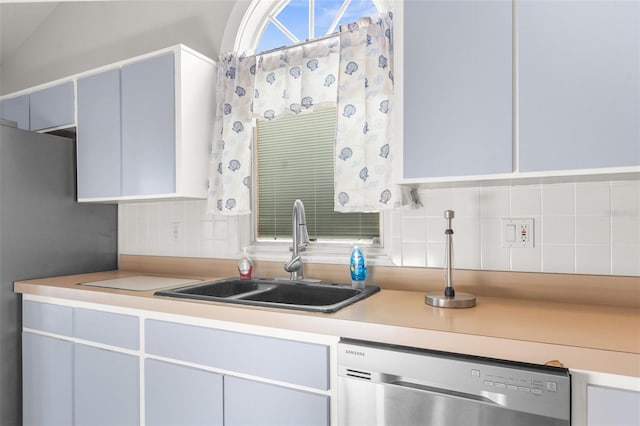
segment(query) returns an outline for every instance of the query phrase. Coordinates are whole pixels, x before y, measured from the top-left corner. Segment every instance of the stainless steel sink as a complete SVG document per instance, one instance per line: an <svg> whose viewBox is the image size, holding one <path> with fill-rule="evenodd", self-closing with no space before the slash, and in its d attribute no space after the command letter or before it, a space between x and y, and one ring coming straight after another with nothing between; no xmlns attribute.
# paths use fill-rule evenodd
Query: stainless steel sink
<svg viewBox="0 0 640 426"><path fill-rule="evenodd" d="M379 291L379 286L367 286L363 289L355 289L348 285L325 282L312 282L271 279L260 279L242 280L238 278L230 278L221 280L206 282L173 289L157 291L154 295L182 298L241 304L330 313L363 299Z"/></svg>

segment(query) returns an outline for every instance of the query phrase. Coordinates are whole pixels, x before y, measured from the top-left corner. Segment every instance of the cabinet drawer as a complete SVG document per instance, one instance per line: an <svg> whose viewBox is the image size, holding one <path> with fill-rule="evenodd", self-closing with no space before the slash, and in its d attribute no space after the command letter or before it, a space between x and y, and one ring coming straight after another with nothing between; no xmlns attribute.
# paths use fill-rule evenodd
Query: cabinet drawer
<svg viewBox="0 0 640 426"><path fill-rule="evenodd" d="M224 377L224 401L225 425L229 426L240 425L271 425L275 426L284 425L325 426L329 425L329 397L325 395L320 395L234 377Z"/></svg>
<svg viewBox="0 0 640 426"><path fill-rule="evenodd" d="M74 312L74 333L75 337L95 342L118 346L129 349L135 350L139 348L139 321L137 317L133 316L80 308L76 308Z"/></svg>
<svg viewBox="0 0 640 426"><path fill-rule="evenodd" d="M145 348L147 353L256 376L324 390L329 389L329 349L325 345L301 342L227 331L147 319Z"/></svg>
<svg viewBox="0 0 640 426"><path fill-rule="evenodd" d="M23 301L23 327L61 335L71 337L73 336L73 309L70 307L44 303L29 301Z"/></svg>

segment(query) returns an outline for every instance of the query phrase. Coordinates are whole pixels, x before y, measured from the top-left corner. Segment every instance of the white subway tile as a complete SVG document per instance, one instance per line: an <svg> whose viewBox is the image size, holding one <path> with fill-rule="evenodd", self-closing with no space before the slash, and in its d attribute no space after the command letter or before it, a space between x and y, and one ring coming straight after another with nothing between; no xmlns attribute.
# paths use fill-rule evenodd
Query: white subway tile
<svg viewBox="0 0 640 426"><path fill-rule="evenodd" d="M432 189L426 191L426 206L427 216L432 217L444 217L444 211L447 210L453 209L453 191L450 189Z"/></svg>
<svg viewBox="0 0 640 426"><path fill-rule="evenodd" d="M612 247L612 273L615 275L640 276L640 244L614 244Z"/></svg>
<svg viewBox="0 0 640 426"><path fill-rule="evenodd" d="M510 217L526 217L539 216L542 214L541 199L541 190L540 186L523 186L519 187L513 187L510 196Z"/></svg>
<svg viewBox="0 0 640 426"><path fill-rule="evenodd" d="M404 217L402 225L402 232L403 240L407 242L425 242L427 233L426 229L427 225L426 223L426 219L422 217Z"/></svg>
<svg viewBox="0 0 640 426"><path fill-rule="evenodd" d="M575 218L572 216L546 216L540 221L542 222L538 229L542 228L542 233L541 244L574 244L575 238ZM537 232L538 236L541 232Z"/></svg>
<svg viewBox="0 0 640 426"><path fill-rule="evenodd" d="M480 192L480 209L482 218L493 217L500 218L509 217L510 211L510 191L507 189L485 189Z"/></svg>
<svg viewBox="0 0 640 426"><path fill-rule="evenodd" d="M540 246L535 246L532 248L511 248L511 271L537 272L541 272L542 268L542 250Z"/></svg>
<svg viewBox="0 0 640 426"><path fill-rule="evenodd" d="M404 242L402 250L402 258L403 266L413 266L422 267L426 266L426 243Z"/></svg>
<svg viewBox="0 0 640 426"><path fill-rule="evenodd" d="M445 246L444 242L440 243L436 242L430 242L426 244L427 248L427 254L426 252L427 262L426 266L430 267L441 268L445 268Z"/></svg>
<svg viewBox="0 0 640 426"><path fill-rule="evenodd" d="M575 245L549 245L543 244L542 249L542 271L550 273L571 273L575 272Z"/></svg>
<svg viewBox="0 0 640 426"><path fill-rule="evenodd" d="M612 217L612 244L640 244L640 216L627 216L615 217Z"/></svg>
<svg viewBox="0 0 640 426"><path fill-rule="evenodd" d="M575 187L576 207L576 216L610 216L610 186L609 182L588 182L586 183L577 183Z"/></svg>
<svg viewBox="0 0 640 426"><path fill-rule="evenodd" d="M480 189L456 189L453 191L452 206L452 210L455 210L455 218L470 217L480 217Z"/></svg>
<svg viewBox="0 0 640 426"><path fill-rule="evenodd" d="M502 247L502 222L501 218L481 218L481 259L482 269L491 270L510 270L510 253L509 248Z"/></svg>
<svg viewBox="0 0 640 426"><path fill-rule="evenodd" d="M610 274L611 270L611 265L610 258L611 254L609 245L576 245L576 273L587 274Z"/></svg>
<svg viewBox="0 0 640 426"><path fill-rule="evenodd" d="M480 222L479 218L458 218L454 224L453 246L454 248L454 267L469 269L477 269L481 268L480 249L481 245L480 240Z"/></svg>
<svg viewBox="0 0 640 426"><path fill-rule="evenodd" d="M543 216L552 215L575 215L575 197L574 184L570 183L563 183L561 184L551 184L542 186L542 212Z"/></svg>
<svg viewBox="0 0 640 426"><path fill-rule="evenodd" d="M640 180L636 180L634 181L628 181L612 182L611 187L611 202L612 216L617 217L621 216L636 217L640 217Z"/></svg>
<svg viewBox="0 0 640 426"><path fill-rule="evenodd" d="M443 218L439 218L431 217L426 219L426 237L428 242L444 242L444 233L447 227L447 221ZM453 225L455 231L455 225L456 219L454 219Z"/></svg>
<svg viewBox="0 0 640 426"><path fill-rule="evenodd" d="M576 244L609 244L611 235L610 231L611 225L611 221L609 217L589 216L576 216Z"/></svg>

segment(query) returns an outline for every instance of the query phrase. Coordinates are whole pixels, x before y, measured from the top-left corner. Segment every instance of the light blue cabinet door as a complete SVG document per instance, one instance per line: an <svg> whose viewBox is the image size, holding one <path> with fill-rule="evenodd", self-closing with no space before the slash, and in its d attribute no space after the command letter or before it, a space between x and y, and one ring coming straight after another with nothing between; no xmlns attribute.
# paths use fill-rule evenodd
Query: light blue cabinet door
<svg viewBox="0 0 640 426"><path fill-rule="evenodd" d="M73 425L73 343L45 336L24 332L22 336L23 415L23 425L28 426L46 426Z"/></svg>
<svg viewBox="0 0 640 426"><path fill-rule="evenodd" d="M73 308L66 306L24 300L22 307L22 313L23 327L65 336L73 337Z"/></svg>
<svg viewBox="0 0 640 426"><path fill-rule="evenodd" d="M96 198L121 196L121 140L120 93L120 69L114 69L109 71L79 79L77 83L78 91L77 161L78 185L78 198Z"/></svg>
<svg viewBox="0 0 640 426"><path fill-rule="evenodd" d="M114 426L136 426L140 424L139 405L139 357L80 344L76 344L74 348L74 417L76 425L88 426L93 425Z"/></svg>
<svg viewBox="0 0 640 426"><path fill-rule="evenodd" d="M599 386L588 385L587 396L587 426L628 426L640 424L640 392L622 389L617 389Z"/></svg>
<svg viewBox="0 0 640 426"><path fill-rule="evenodd" d="M122 69L122 196L175 193L176 148L175 143L175 83L174 56L172 52L156 57L126 65Z"/></svg>
<svg viewBox="0 0 640 426"><path fill-rule="evenodd" d="M329 422L329 397L306 392L234 377L224 376L224 385L225 426L247 426L251 425L262 426L327 426Z"/></svg>
<svg viewBox="0 0 640 426"><path fill-rule="evenodd" d="M512 41L513 23L511 1L495 1L491 0L463 1L405 1L404 6L404 127L403 178L408 179L453 176L479 175L511 172L513 168L512 151Z"/></svg>
<svg viewBox="0 0 640 426"><path fill-rule="evenodd" d="M0 101L0 118L16 122L18 128L25 130L30 130L29 115L29 94L13 98Z"/></svg>
<svg viewBox="0 0 640 426"><path fill-rule="evenodd" d="M518 5L519 149L520 171L559 170L640 165L640 1L611 0L607 1L522 1Z"/></svg>
<svg viewBox="0 0 640 426"><path fill-rule="evenodd" d="M72 126L75 122L75 109L74 86L73 82L68 82L30 93L30 128L34 131L63 126Z"/></svg>
<svg viewBox="0 0 640 426"><path fill-rule="evenodd" d="M139 327L139 319L137 316L80 308L74 308L74 336L81 339L129 349L136 350L140 348Z"/></svg>
<svg viewBox="0 0 640 426"><path fill-rule="evenodd" d="M206 371L147 358L145 362L145 426L206 426L223 425L223 379L221 375Z"/></svg>

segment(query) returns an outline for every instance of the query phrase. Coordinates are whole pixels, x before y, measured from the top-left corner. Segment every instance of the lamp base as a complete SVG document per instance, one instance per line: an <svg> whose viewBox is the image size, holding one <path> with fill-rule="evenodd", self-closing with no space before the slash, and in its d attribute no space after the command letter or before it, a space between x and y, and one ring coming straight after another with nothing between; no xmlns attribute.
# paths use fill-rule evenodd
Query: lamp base
<svg viewBox="0 0 640 426"><path fill-rule="evenodd" d="M434 307L449 308L468 308L476 306L476 299L474 295L466 293L458 293L456 292L454 297L448 297L441 293L427 293L425 297L425 303Z"/></svg>

